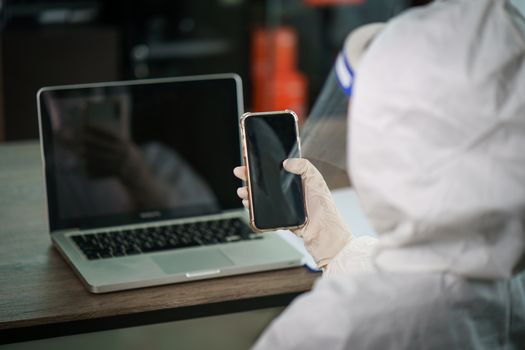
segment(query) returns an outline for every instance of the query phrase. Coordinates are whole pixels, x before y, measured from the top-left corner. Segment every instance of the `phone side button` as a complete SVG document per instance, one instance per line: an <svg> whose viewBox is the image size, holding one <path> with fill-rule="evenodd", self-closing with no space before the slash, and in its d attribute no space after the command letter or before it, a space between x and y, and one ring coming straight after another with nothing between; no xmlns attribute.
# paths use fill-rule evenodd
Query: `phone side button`
<svg viewBox="0 0 525 350"><path fill-rule="evenodd" d="M208 270L192 272L188 272L185 274L187 278L194 278L212 275L220 274L221 270L219 269L215 269L213 270Z"/></svg>

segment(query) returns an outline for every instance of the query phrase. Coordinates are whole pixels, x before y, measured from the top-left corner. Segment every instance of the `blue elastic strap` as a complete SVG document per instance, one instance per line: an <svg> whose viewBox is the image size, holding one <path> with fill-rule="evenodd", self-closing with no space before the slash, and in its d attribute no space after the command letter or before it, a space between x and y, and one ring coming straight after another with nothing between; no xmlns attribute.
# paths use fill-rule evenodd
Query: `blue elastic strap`
<svg viewBox="0 0 525 350"><path fill-rule="evenodd" d="M345 55L342 52L338 55L335 66L336 77L339 84L341 88L346 95L350 97L352 94L353 84L355 76L352 68Z"/></svg>

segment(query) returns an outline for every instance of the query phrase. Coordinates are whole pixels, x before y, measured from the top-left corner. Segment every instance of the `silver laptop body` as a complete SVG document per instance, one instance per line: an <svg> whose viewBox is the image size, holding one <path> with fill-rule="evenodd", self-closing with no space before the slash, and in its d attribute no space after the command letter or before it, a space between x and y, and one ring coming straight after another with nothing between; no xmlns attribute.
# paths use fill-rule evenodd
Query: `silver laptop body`
<svg viewBox="0 0 525 350"><path fill-rule="evenodd" d="M238 119L243 112L243 104L241 80L235 73L214 75L47 87L38 92L37 99L50 234L54 245L73 268L90 292L99 293L297 266L302 263L302 255L276 233L255 234L246 231L248 216L234 192L242 184L233 177L232 168L240 162Z"/></svg>

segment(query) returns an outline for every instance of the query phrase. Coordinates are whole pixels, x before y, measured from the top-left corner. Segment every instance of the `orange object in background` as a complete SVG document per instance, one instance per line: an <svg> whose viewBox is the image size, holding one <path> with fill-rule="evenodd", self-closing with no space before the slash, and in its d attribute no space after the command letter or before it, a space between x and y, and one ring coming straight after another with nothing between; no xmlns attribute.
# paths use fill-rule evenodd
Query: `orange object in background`
<svg viewBox="0 0 525 350"><path fill-rule="evenodd" d="M304 120L307 103L307 79L297 68L297 33L291 27L279 27L272 29L257 28L252 34L252 60L251 73L253 85L253 110L258 112L263 111L290 109L298 114L300 122Z"/></svg>

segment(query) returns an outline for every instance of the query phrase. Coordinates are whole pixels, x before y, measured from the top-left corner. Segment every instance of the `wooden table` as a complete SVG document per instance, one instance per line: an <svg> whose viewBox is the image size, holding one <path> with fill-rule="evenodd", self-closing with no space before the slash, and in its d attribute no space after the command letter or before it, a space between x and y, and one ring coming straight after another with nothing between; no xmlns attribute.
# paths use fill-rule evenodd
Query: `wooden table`
<svg viewBox="0 0 525 350"><path fill-rule="evenodd" d="M299 294L310 289L314 281L319 275L302 268L297 268L229 277L99 295L89 294L71 269L52 246L47 229L44 188L39 147L36 142L21 143L6 144L0 145L0 344L35 339L171 321L286 305Z"/></svg>

